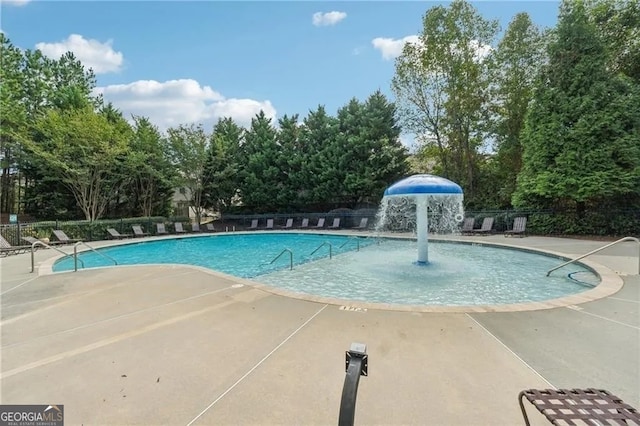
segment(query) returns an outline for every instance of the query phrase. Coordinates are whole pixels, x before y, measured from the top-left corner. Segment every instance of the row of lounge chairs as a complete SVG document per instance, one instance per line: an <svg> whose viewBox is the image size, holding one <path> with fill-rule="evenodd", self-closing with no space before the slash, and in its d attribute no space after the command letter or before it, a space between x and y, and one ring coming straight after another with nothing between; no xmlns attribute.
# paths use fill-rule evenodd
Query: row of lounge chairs
<svg viewBox="0 0 640 426"><path fill-rule="evenodd" d="M40 240L34 237L26 236L21 237L21 240L29 244L15 246L11 245L5 238L0 235L0 256L4 257L11 254L18 254L27 252L34 248L34 243L41 242ZM53 230L52 233L55 239L46 244L50 246L68 244L73 244L82 240L69 238L62 230ZM35 248L39 248L37 245Z"/></svg>
<svg viewBox="0 0 640 426"><path fill-rule="evenodd" d="M494 233L493 227L494 223L494 217L487 217L483 219L481 227L477 229L474 229L475 223L475 218L465 218L461 232L462 235L486 235ZM505 237L512 236L524 237L526 233L526 227L527 217L516 217L513 224L513 228L503 232Z"/></svg>
<svg viewBox="0 0 640 426"><path fill-rule="evenodd" d="M303 218L298 226L294 226L294 219L289 217L283 225L276 228L281 229L341 229L341 218L334 218L332 224L325 228L326 218L319 218L316 224L311 227L309 223L311 219L307 218ZM274 219L267 219L264 227L259 227L259 219L253 219L250 226L249 225L248 230L271 230L276 229L274 223ZM350 229L362 230L366 230L368 226L368 218L361 218L359 225Z"/></svg>
<svg viewBox="0 0 640 426"><path fill-rule="evenodd" d="M121 239L135 237L143 237L148 236L151 234L144 231L140 225L133 225L132 228L133 233L131 234L121 233L114 228L108 228L107 231L109 239ZM204 228L200 228L200 224L194 223L191 226L191 232L195 233L202 232L214 232L216 231L212 223L205 224ZM156 235L168 235L172 234L167 230L165 223L156 223ZM184 229L182 222L175 222L173 225L175 234L184 234L189 232Z"/></svg>

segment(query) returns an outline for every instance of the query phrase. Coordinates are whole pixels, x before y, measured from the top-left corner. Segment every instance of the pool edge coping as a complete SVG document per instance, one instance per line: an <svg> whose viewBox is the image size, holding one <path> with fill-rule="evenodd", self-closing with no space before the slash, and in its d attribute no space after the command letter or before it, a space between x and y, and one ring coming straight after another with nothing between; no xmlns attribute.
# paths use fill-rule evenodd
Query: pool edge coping
<svg viewBox="0 0 640 426"><path fill-rule="evenodd" d="M218 277L255 288L268 293L284 297L324 304L366 310L378 310L423 313L476 313L499 312L516 312L544 310L562 307L569 307L601 299L617 293L624 285L623 279L613 270L601 264L582 258L578 263L590 269L600 277L601 281L596 287L580 293L544 301L503 304L443 306L437 305L412 305L358 301L305 294L270 286L254 280L238 277L196 265L161 263L163 264L117 265L117 267L134 267L145 266L149 267L166 266L191 268ZM474 244L541 254L565 260L573 259L568 254L555 251L493 242L432 237L433 241L458 244ZM58 255L45 260L38 266L38 276L69 273L75 271L53 272L54 262L66 256ZM330 235L359 236L414 240L416 237L363 233L331 232ZM175 235L123 241L117 240L99 247L126 245L141 242L175 238ZM182 235L178 238L223 235L257 233L237 231L232 233L209 233ZM89 271L115 267L114 266L87 268L81 271ZM319 234L323 233L294 230L294 232ZM268 233L275 233L272 231L262 231Z"/></svg>

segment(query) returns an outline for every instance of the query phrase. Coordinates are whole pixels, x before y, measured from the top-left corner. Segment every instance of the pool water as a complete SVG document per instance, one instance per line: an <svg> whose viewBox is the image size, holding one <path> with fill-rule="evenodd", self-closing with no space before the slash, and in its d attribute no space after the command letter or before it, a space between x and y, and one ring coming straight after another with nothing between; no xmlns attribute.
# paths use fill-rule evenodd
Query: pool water
<svg viewBox="0 0 640 426"><path fill-rule="evenodd" d="M119 265L154 264L183 264L200 266L243 278L250 278L280 269L289 269L290 262L288 253L284 253L275 263L269 263L288 247L293 253L294 266L330 255L328 244L311 255L314 250L324 243L330 243L333 255L357 249L356 239L338 235L323 235L273 232L273 233L203 235L203 236L145 241L138 243L100 249L99 251L115 259ZM85 268L113 266L113 262L93 252L83 252L79 257L84 263ZM67 258L54 264L54 272L74 269L73 259ZM357 238L362 247L375 242L370 239Z"/></svg>
<svg viewBox="0 0 640 426"><path fill-rule="evenodd" d="M299 293L348 300L413 305L437 305L450 306L518 303L547 300L586 291L599 282L599 278L589 270L576 264L560 269L547 278L545 272L562 262L557 258L521 251L478 245L429 242L429 266L415 265L417 246L415 241L312 234L274 233L226 234L148 241L101 249L100 251L116 259L120 265L172 263L196 265ZM85 252L80 255L86 267L112 266L110 261L92 252ZM55 263L54 271L73 270L73 260L68 258ZM285 249L290 249L293 254L294 269L289 271L289 253L285 252L279 259L271 263ZM330 247L334 256L329 258Z"/></svg>

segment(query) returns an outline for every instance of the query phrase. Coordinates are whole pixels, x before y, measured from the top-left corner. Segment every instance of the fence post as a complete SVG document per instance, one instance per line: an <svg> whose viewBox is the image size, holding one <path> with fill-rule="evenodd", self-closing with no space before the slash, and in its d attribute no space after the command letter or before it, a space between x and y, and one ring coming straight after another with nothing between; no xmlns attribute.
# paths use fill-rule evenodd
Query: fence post
<svg viewBox="0 0 640 426"><path fill-rule="evenodd" d="M15 244L18 245L22 245L20 244L21 240L21 225L19 219L17 222L17 231L16 236L17 234L17 240Z"/></svg>
<svg viewBox="0 0 640 426"><path fill-rule="evenodd" d="M56 222L56 229L59 229L59 225L58 220L57 218L55 222Z"/></svg>
<svg viewBox="0 0 640 426"><path fill-rule="evenodd" d="M120 227L119 231L120 233L124 233L123 223L123 219L121 217L120 222Z"/></svg>

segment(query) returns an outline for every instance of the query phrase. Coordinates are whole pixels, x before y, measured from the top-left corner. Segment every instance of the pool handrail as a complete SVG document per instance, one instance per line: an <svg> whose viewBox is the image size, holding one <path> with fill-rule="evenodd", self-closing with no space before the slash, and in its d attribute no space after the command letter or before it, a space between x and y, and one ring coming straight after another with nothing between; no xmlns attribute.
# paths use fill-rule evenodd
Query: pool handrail
<svg viewBox="0 0 640 426"><path fill-rule="evenodd" d="M289 253L290 261L290 270L292 270L293 266L293 253L290 249L286 248L285 248L268 264L272 264L281 257L284 253L288 252Z"/></svg>
<svg viewBox="0 0 640 426"><path fill-rule="evenodd" d="M67 253L55 247L38 240L39 241L34 241L31 245L31 272L32 274L35 270L35 266L34 251L35 253L37 247L40 246L52 249L64 255L63 259L67 257L71 257L75 255L68 253ZM83 264L82 259L79 260L82 262L84 268L84 262Z"/></svg>
<svg viewBox="0 0 640 426"><path fill-rule="evenodd" d="M329 247L329 258L332 259L332 245L330 242L326 241L319 246L311 253L310 252L310 256L316 253L318 250L326 245L330 246Z"/></svg>
<svg viewBox="0 0 640 426"><path fill-rule="evenodd" d="M82 241L78 241L78 242L74 244L73 249L74 247L74 254L73 252L74 260L74 271L77 271L77 263L78 259L81 261L83 269L85 267L83 262L81 258L80 260L77 255L77 248L79 245L83 245L88 248L92 251L96 253L109 260L113 261L116 266L118 265L117 261L113 258L107 255L96 250L92 247L86 243Z"/></svg>
<svg viewBox="0 0 640 426"><path fill-rule="evenodd" d="M625 237L620 239L606 245L575 258L565 262L558 266L551 269L547 272L546 276L550 276L550 273L562 267L580 260L590 255L594 254L598 252L621 242L629 241L633 241L638 243L639 247L638 264L638 273L640 276L640 239L633 237Z"/></svg>
<svg viewBox="0 0 640 426"><path fill-rule="evenodd" d="M356 241L357 249L355 250L359 251L360 249L360 239L358 238L348 238L343 244L338 247L338 248L342 248L350 242L354 240Z"/></svg>

